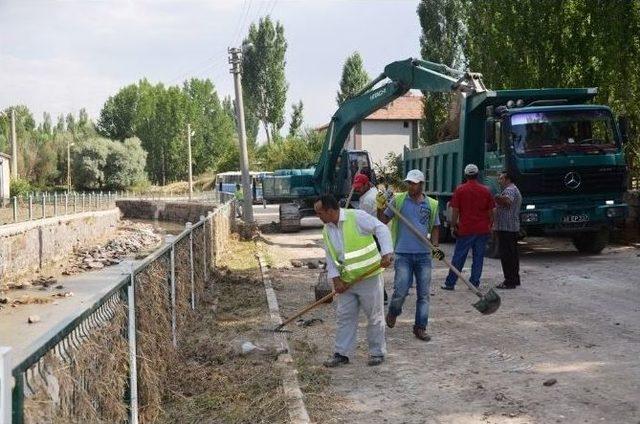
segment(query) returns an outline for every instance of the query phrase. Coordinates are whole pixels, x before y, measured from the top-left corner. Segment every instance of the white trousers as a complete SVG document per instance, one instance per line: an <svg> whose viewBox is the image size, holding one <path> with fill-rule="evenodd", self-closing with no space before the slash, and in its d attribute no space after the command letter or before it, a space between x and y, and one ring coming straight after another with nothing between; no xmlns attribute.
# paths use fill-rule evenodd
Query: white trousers
<svg viewBox="0 0 640 424"><path fill-rule="evenodd" d="M345 292L336 296L336 316L337 324L335 346L335 352L348 357L355 351L359 310L363 311L367 319L367 338L370 356L384 356L386 352L384 311L383 298L383 281L382 274L366 279L354 285Z"/></svg>

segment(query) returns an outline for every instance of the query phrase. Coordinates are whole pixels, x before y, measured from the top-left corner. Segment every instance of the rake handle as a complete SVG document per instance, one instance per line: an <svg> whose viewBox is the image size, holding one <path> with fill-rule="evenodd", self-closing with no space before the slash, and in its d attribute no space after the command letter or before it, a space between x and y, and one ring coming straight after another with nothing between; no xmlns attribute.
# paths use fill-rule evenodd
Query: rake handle
<svg viewBox="0 0 640 424"><path fill-rule="evenodd" d="M424 243L431 249L434 249L435 247L426 237L391 204L388 204L388 206L394 213L415 235ZM471 291L479 297L482 298L483 296L482 292L467 280L456 267L451 264L445 257L441 260L447 265L449 269L457 275L468 287Z"/></svg>
<svg viewBox="0 0 640 424"><path fill-rule="evenodd" d="M311 310L330 299L336 294L336 290L332 290L332 292L322 298L307 306L292 316L287 319L275 328L274 331L278 331L291 322L302 315ZM380 266L377 266L360 277L354 281L351 285L352 286L362 281L381 268Z"/></svg>

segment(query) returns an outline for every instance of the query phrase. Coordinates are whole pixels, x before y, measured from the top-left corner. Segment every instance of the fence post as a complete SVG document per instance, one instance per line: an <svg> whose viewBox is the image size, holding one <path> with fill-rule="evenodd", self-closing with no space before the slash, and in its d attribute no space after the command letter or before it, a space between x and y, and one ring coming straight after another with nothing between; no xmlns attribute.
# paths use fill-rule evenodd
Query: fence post
<svg viewBox="0 0 640 424"><path fill-rule="evenodd" d="M11 377L11 369L12 364L11 359L11 347L0 347L0 422L5 423L10 423L11 421Z"/></svg>
<svg viewBox="0 0 640 424"><path fill-rule="evenodd" d="M43 194L41 200L42 218L43 220L46 216L46 194Z"/></svg>
<svg viewBox="0 0 640 424"><path fill-rule="evenodd" d="M13 212L13 222L17 222L17 218L18 213L17 206L17 196L13 196L12 200Z"/></svg>
<svg viewBox="0 0 640 424"><path fill-rule="evenodd" d="M73 197L73 212L76 213L77 211L77 193L74 192Z"/></svg>
<svg viewBox="0 0 640 424"><path fill-rule="evenodd" d="M57 194L58 193L54 192L53 197L53 202L54 210L53 215L54 217L57 216L57 198Z"/></svg>
<svg viewBox="0 0 640 424"><path fill-rule="evenodd" d="M33 218L33 194L32 196L30 193L28 202L29 202L28 206L29 220L32 220Z"/></svg>
<svg viewBox="0 0 640 424"><path fill-rule="evenodd" d="M172 330L172 339L174 348L178 347L177 346L176 323L177 316L176 309L176 295L175 272L175 244L173 239L171 242L172 243L170 251L170 265L171 301L171 308Z"/></svg>
<svg viewBox="0 0 640 424"><path fill-rule="evenodd" d="M194 270L194 266L193 243L193 230L191 221L186 223L186 228L190 230L189 237L190 269L191 296L191 309L194 310L195 308L195 293Z"/></svg>
<svg viewBox="0 0 640 424"><path fill-rule="evenodd" d="M68 213L68 200L69 194L67 193L65 193L65 215L69 214Z"/></svg>
<svg viewBox="0 0 640 424"><path fill-rule="evenodd" d="M206 231L204 231L205 225L205 223L203 223L203 238L204 242L203 251L204 275L204 279L205 285L208 280L207 253L206 255L207 248L207 242ZM204 221L205 220L205 216L201 215L200 217L200 221Z"/></svg>
<svg viewBox="0 0 640 424"><path fill-rule="evenodd" d="M83 213L85 210L85 198L86 194L83 192L81 196L81 209Z"/></svg>
<svg viewBox="0 0 640 424"><path fill-rule="evenodd" d="M129 345L130 377L129 385L130 387L130 424L138 424L138 403L137 380L137 353L136 330L135 297L135 277L132 265L130 276L130 283L128 287L128 341Z"/></svg>

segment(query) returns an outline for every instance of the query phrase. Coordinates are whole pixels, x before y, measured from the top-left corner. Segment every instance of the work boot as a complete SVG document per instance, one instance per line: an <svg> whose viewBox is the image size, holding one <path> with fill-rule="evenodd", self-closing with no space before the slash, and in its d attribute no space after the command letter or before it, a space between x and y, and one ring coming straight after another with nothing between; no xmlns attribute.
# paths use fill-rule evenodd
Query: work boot
<svg viewBox="0 0 640 424"><path fill-rule="evenodd" d="M349 358L346 356L342 355L338 353L334 353L333 357L332 357L325 361L323 363L324 366L329 368L336 367L350 363L349 362Z"/></svg>
<svg viewBox="0 0 640 424"><path fill-rule="evenodd" d="M413 331L415 337L426 342L430 341L431 340L430 336L426 334L426 330L423 328L416 326L414 326Z"/></svg>
<svg viewBox="0 0 640 424"><path fill-rule="evenodd" d="M394 328L394 327L396 323L396 319L397 317L388 313L385 318L386 323L389 328Z"/></svg>
<svg viewBox="0 0 640 424"><path fill-rule="evenodd" d="M367 363L368 366L376 366L382 364L384 361L384 356L370 356L370 357Z"/></svg>
<svg viewBox="0 0 640 424"><path fill-rule="evenodd" d="M442 290L450 291L454 291L455 290L455 286L449 286L445 284L444 283L441 287Z"/></svg>

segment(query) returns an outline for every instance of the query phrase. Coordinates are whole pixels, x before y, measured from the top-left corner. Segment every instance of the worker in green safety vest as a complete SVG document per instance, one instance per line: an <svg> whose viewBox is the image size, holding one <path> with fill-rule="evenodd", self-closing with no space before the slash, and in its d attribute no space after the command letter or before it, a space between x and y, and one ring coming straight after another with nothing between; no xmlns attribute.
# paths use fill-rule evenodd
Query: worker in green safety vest
<svg viewBox="0 0 640 424"><path fill-rule="evenodd" d="M401 314L404 301L415 278L416 286L416 309L413 333L420 340L429 341L430 337L426 332L428 322L429 304L429 291L432 267L431 260L432 256L439 260L444 259L444 253L437 247L439 243L439 230L438 201L423 193L425 178L421 171L415 169L409 171L405 179L407 186L407 192L398 193L389 201L393 206L392 210L387 204L387 197L382 194L377 197L377 210L378 218L384 223L391 222L391 230L393 237L395 260L394 290L386 317L387 326L392 329L395 325L397 316ZM430 239L435 248L431 251L409 227L396 217L393 209L398 211L419 231L426 236L430 233Z"/></svg>
<svg viewBox="0 0 640 424"><path fill-rule="evenodd" d="M367 364L371 366L382 364L386 353L382 269L391 265L393 258L392 238L388 227L372 216L361 210L341 209L336 200L331 194L320 196L314 204L314 210L324 224L323 236L326 254L327 276L333 283L334 288L338 295L336 301L336 314L337 322L334 355L323 363L329 368L347 364L355 348L359 311L362 310L367 318L367 337L370 357ZM374 240L373 235L377 238L380 245L380 252Z"/></svg>

